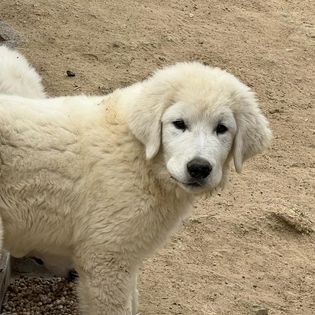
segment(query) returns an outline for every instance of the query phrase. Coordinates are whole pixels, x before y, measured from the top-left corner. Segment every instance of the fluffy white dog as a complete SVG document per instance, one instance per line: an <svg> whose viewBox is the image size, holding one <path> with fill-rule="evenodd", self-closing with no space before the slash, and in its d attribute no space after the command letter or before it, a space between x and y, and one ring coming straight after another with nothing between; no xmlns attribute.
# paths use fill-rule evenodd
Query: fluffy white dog
<svg viewBox="0 0 315 315"><path fill-rule="evenodd" d="M80 304L83 314L96 315L128 315L137 313L137 293L136 286L137 270L143 259L152 253L170 234L190 209L195 196L204 193L210 193L223 184L227 174L230 160L234 159L236 170L240 172L245 160L265 149L270 142L271 134L267 121L259 109L253 93L234 76L222 70L197 63L180 63L158 71L146 80L103 97L76 96L37 100L16 96L0 95L0 214L4 231L4 247L18 258L34 252L71 258L79 275Z"/></svg>

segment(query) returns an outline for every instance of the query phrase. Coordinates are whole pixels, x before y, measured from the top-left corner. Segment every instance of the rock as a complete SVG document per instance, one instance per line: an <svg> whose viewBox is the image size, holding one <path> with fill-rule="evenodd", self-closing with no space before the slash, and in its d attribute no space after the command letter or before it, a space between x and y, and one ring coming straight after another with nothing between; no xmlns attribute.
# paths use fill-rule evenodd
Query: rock
<svg viewBox="0 0 315 315"><path fill-rule="evenodd" d="M76 74L72 71L71 70L67 70L66 73L68 77L75 77Z"/></svg>
<svg viewBox="0 0 315 315"><path fill-rule="evenodd" d="M11 26L4 22L0 20L0 45L4 44L9 47L14 48L24 43L24 40L21 34L20 34L11 27Z"/></svg>
<svg viewBox="0 0 315 315"><path fill-rule="evenodd" d="M259 305L254 305L253 310L254 310L254 314L257 315L268 315L269 313L268 307L267 309L266 307Z"/></svg>
<svg viewBox="0 0 315 315"><path fill-rule="evenodd" d="M257 312L254 314L259 315L268 315L269 313L268 309L266 308L262 308L255 311Z"/></svg>

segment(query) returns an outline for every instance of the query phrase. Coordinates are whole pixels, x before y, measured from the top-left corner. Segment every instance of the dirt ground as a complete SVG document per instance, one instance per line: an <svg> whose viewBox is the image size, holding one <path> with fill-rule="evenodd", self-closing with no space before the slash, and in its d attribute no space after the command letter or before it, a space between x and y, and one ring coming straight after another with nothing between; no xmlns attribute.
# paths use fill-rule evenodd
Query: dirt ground
<svg viewBox="0 0 315 315"><path fill-rule="evenodd" d="M250 1L232 0L164 0L156 1L90 0L65 1L57 0L0 0L0 20L12 25L26 40L19 48L30 60L43 76L49 95L76 94L80 93L101 94L142 79L158 67L178 61L197 60L226 69L238 76L256 91L262 107L269 119L274 133L273 145L267 153L248 162L243 173L239 175L232 171L228 187L215 197L197 203L192 216L166 246L144 264L140 282L140 307L142 315L179 314L192 315L263 314L276 315L280 314L309 315L315 314L315 232L315 153L315 0L288 1L282 0L254 0ZM71 78L64 75L68 69L77 75Z"/></svg>

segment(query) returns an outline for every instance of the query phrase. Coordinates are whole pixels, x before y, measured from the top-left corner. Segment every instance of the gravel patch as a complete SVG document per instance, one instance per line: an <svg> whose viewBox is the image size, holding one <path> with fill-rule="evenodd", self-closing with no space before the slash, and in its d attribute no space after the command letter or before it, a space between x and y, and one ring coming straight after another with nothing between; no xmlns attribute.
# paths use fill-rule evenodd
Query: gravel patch
<svg viewBox="0 0 315 315"><path fill-rule="evenodd" d="M25 315L43 315L47 314L52 315L79 315L77 298L75 292L75 283L71 282L62 278L49 278L35 277L31 278L22 277L12 280L8 288L3 307L4 314Z"/></svg>

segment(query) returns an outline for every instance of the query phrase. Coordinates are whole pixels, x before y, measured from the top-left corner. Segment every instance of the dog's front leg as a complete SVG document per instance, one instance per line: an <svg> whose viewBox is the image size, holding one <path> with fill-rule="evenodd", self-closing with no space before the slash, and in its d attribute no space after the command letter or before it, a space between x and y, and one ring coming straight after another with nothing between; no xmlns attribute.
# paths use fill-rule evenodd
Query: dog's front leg
<svg viewBox="0 0 315 315"><path fill-rule="evenodd" d="M90 254L85 253L84 256L80 255L75 260L75 267L79 274L79 293L80 307L84 315L132 315L132 301L133 277L134 271L130 266L129 262L116 253L100 253L89 250Z"/></svg>

